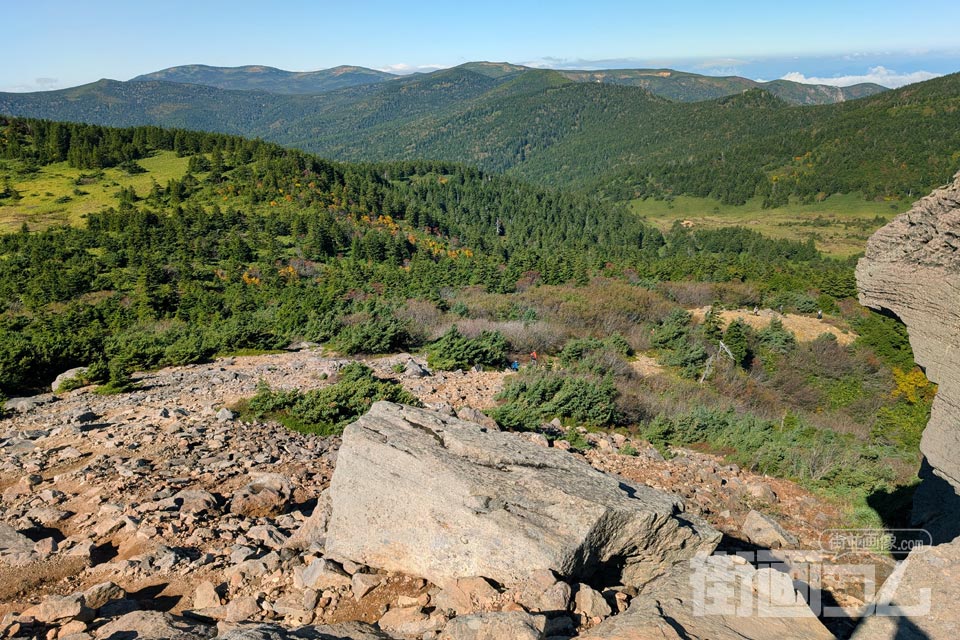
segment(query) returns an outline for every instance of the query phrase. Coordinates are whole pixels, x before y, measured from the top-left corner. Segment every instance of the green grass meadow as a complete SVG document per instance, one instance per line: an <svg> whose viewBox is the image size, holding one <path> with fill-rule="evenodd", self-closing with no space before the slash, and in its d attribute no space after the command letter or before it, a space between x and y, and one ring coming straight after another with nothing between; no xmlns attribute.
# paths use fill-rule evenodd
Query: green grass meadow
<svg viewBox="0 0 960 640"><path fill-rule="evenodd" d="M694 227L711 229L741 225L770 237L804 241L813 238L818 249L830 256L845 257L862 252L870 235L898 214L908 210L910 203L898 201L869 201L856 194L837 194L817 203L807 204L792 203L775 209L762 209L760 198L754 198L742 206L724 205L713 199L679 196L670 200L638 199L630 202L630 210L665 232L677 221L689 221Z"/></svg>
<svg viewBox="0 0 960 640"><path fill-rule="evenodd" d="M179 158L174 152L164 151L138 162L147 172L131 175L119 168L102 169L102 176L97 176L97 170L82 170L70 167L64 162L47 165L34 172L23 172L21 162L9 161L0 164L0 183L7 178L22 198L15 201L8 199L0 201L0 232L16 231L26 222L32 231L62 224L80 225L85 215L117 204L116 196L121 188L133 187L138 195L145 196L150 190L154 180L164 186L170 178L180 179L185 175L189 158Z"/></svg>

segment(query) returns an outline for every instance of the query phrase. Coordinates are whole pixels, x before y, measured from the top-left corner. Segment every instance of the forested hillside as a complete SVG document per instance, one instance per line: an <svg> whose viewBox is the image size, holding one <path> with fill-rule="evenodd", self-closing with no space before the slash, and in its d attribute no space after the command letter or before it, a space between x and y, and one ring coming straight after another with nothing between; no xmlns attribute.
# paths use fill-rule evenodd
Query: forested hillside
<svg viewBox="0 0 960 640"><path fill-rule="evenodd" d="M579 196L546 191L462 166L424 162L343 166L267 143L226 136L149 128L116 129L4 118L0 134L5 179L0 205L18 199L15 177L63 160L86 171L88 181L95 181L99 168L116 165L137 171L137 160L158 150L172 150L190 159L188 174L142 193L120 188L114 207L87 216L85 225L11 234L0 239L0 291L6 306L1 337L0 387L8 392L40 384L67 367L101 359L112 367L130 368L196 360L226 349L282 347L292 340L341 340L380 352L412 345L411 330L394 316L395 306L412 297L442 303L443 292L476 285L492 292L511 292L523 281L546 284L585 283L593 276L629 272L631 278L651 282L681 279L756 282L771 294L819 287L840 299L853 294L851 264L822 260L811 245L769 240L742 230L691 233L678 228L665 238L621 209ZM349 321L363 313L364 322Z"/></svg>
<svg viewBox="0 0 960 640"><path fill-rule="evenodd" d="M425 161L384 164L343 165L264 142L223 135L146 127L127 129L5 118L0 120L0 219L38 184L69 206L77 193L115 185L110 206L71 219L78 224L31 229L29 214L19 231L0 236L0 393L11 395L45 390L55 376L76 365L88 370L64 389L96 382L98 393L123 392L136 384L131 371L201 362L219 355L277 350L307 339L346 355L424 349L433 368L501 367L536 350L550 366L524 369L504 390L494 416L504 427L525 428L556 417L570 424L629 428L659 446L697 442L733 451L732 460L765 473L793 478L864 508L868 493L906 481L915 472L917 444L934 390L915 367L902 325L856 306L852 262L822 258L811 243L769 239L744 229L652 229L619 207L583 196L551 191L461 165ZM311 426L322 407L309 398L263 389L255 401ZM180 156L183 172L139 190L117 177L153 175L154 154ZM710 312L697 321L689 309L782 308L758 328ZM818 308L832 317L820 336L795 337L778 318L789 313L815 324ZM663 375L638 375L630 358L637 351ZM734 356L720 356L721 338Z"/></svg>
<svg viewBox="0 0 960 640"><path fill-rule="evenodd" d="M0 112L114 125L152 124L255 136L347 161L413 160L427 158L468 163L549 186L594 190L616 200L677 195L709 196L726 203L741 203L755 196L774 207L792 198L810 202L837 193L858 193L868 198L909 199L946 181L960 167L960 75L952 75L862 99L827 106L793 107L760 89L707 102L674 103L639 88L599 83L574 83L556 71L534 70L518 73L496 67L463 66L439 72L312 95L280 95L251 91L226 91L205 86L159 82L101 82L69 90L30 94L0 94Z"/></svg>

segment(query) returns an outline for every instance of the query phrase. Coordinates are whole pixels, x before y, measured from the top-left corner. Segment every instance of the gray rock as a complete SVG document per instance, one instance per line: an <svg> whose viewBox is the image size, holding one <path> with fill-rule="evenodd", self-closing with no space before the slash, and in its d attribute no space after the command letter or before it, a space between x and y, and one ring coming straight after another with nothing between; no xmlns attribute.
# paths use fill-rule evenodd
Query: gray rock
<svg viewBox="0 0 960 640"><path fill-rule="evenodd" d="M325 542L327 526L331 510L331 504L328 490L324 490L319 496L317 504L312 513L286 542L284 546L288 548L300 550L308 549L315 544L322 546Z"/></svg>
<svg viewBox="0 0 960 640"><path fill-rule="evenodd" d="M485 576L503 584L517 583L533 571L547 569L568 577L587 577L601 569L619 571L625 584L641 585L670 565L715 547L721 535L700 519L683 514L683 504L677 497L643 486L635 486L598 471L573 456L537 446L521 438L425 410L378 401L367 414L346 428L330 488L332 509L325 548L334 557L347 558L368 566L422 576L440 585L460 577Z"/></svg>
<svg viewBox="0 0 960 640"><path fill-rule="evenodd" d="M219 504L217 498L212 494L206 491L200 490L183 490L174 495L172 499L179 509L181 513L196 514L206 513L211 514L219 512Z"/></svg>
<svg viewBox="0 0 960 640"><path fill-rule="evenodd" d="M238 622L250 620L262 612L256 598L251 596L244 596L233 599L226 605L226 620L229 622Z"/></svg>
<svg viewBox="0 0 960 640"><path fill-rule="evenodd" d="M351 583L352 593L355 600L359 601L383 582L383 577L378 575L372 574L355 573L351 578Z"/></svg>
<svg viewBox="0 0 960 640"><path fill-rule="evenodd" d="M115 583L107 581L103 583L97 584L83 592L84 599L87 606L94 610L98 610L106 605L110 601L122 599L126 597L126 593L124 589Z"/></svg>
<svg viewBox="0 0 960 640"><path fill-rule="evenodd" d="M562 581L558 581L551 571L538 571L530 574L510 595L516 601L529 611L557 612L567 610L571 601L572 589L570 585Z"/></svg>
<svg viewBox="0 0 960 640"><path fill-rule="evenodd" d="M221 600L214 584L209 581L204 581L197 585L194 593L193 604L194 609L204 609L221 606Z"/></svg>
<svg viewBox="0 0 960 640"><path fill-rule="evenodd" d="M903 562L899 563L891 576L887 578L867 612L867 616L854 633L852 640L951 640L960 636L960 622L958 618L956 604L960 599L960 539L931 547L923 547L913 550Z"/></svg>
<svg viewBox="0 0 960 640"><path fill-rule="evenodd" d="M406 364L404 371L405 375L416 378L427 377L431 375L430 371L412 359L409 359Z"/></svg>
<svg viewBox="0 0 960 640"><path fill-rule="evenodd" d="M449 581L440 591L433 596L431 603L440 610L451 611L457 615L464 615L493 610L500 593L483 577L467 577Z"/></svg>
<svg viewBox="0 0 960 640"><path fill-rule="evenodd" d="M372 626L361 622L348 622L331 625L308 626L292 629L270 624L256 624L240 625L216 637L219 640L392 640L394 639Z"/></svg>
<svg viewBox="0 0 960 640"><path fill-rule="evenodd" d="M575 597L575 611L582 614L588 619L592 619L597 618L604 619L610 616L612 612L611 608L600 593L589 586L581 583L578 587Z"/></svg>
<svg viewBox="0 0 960 640"><path fill-rule="evenodd" d="M657 638L678 640L682 638L720 640L768 639L787 640L831 640L835 637L823 626L794 587L790 576L768 568L757 570L736 556L715 556L698 558L678 564L661 577L649 583L633 601L625 613L609 618L599 625L579 636L579 640L646 640Z"/></svg>
<svg viewBox="0 0 960 640"><path fill-rule="evenodd" d="M69 381L84 375L88 372L88 367L77 367L68 370L62 373L55 378L51 385L51 391L55 393L59 390L60 386L65 382Z"/></svg>
<svg viewBox="0 0 960 640"><path fill-rule="evenodd" d="M257 525L252 527L248 530L246 535L250 540L254 540L271 549L278 549L282 547L287 539L277 528L271 525Z"/></svg>
<svg viewBox="0 0 960 640"><path fill-rule="evenodd" d="M795 546L798 542L797 538L783 528L780 524L770 517L751 509L746 518L740 530L748 540L758 546L774 549Z"/></svg>
<svg viewBox="0 0 960 640"><path fill-rule="evenodd" d="M231 513L247 517L272 517L282 514L288 506L292 495L292 486L288 478L279 474L271 473L252 474L252 481L234 493L231 499L230 508Z"/></svg>
<svg viewBox="0 0 960 640"><path fill-rule="evenodd" d="M42 394L38 396L10 398L4 404L5 411L14 411L18 413L25 413L30 411L37 407L47 404L56 400L53 394Z"/></svg>
<svg viewBox="0 0 960 640"><path fill-rule="evenodd" d="M86 606L83 594L78 593L66 596L47 596L40 604L25 611L23 615L33 617L38 621L49 624L58 623L62 624L67 621L76 620L88 622L94 619L94 611Z"/></svg>
<svg viewBox="0 0 960 640"><path fill-rule="evenodd" d="M500 427L494 420L476 408L467 406L459 408L456 413L457 417L468 422L472 422L492 430L499 431Z"/></svg>
<svg viewBox="0 0 960 640"><path fill-rule="evenodd" d="M427 613L420 607L410 607L406 608L392 608L378 620L378 626L389 634L406 638L412 638L421 637L425 634L443 629L447 622L447 618L441 614L435 613L431 615Z"/></svg>
<svg viewBox="0 0 960 640"><path fill-rule="evenodd" d="M34 546L34 542L27 537L21 534L8 524L0 522L0 555L19 553L32 553Z"/></svg>
<svg viewBox="0 0 960 640"><path fill-rule="evenodd" d="M216 414L216 418L218 422L228 422L234 420L236 416L232 411L224 407L219 410Z"/></svg>
<svg viewBox="0 0 960 640"><path fill-rule="evenodd" d="M95 635L96 640L205 640L215 636L215 628L209 625L177 617L167 613L156 611L133 611L113 620L96 630Z"/></svg>
<svg viewBox="0 0 960 640"><path fill-rule="evenodd" d="M351 578L337 568L330 562L324 559L315 559L304 568L295 570L294 575L295 585L299 588L321 590L332 588L352 586Z"/></svg>
<svg viewBox="0 0 960 640"><path fill-rule="evenodd" d="M508 638L512 640L542 640L547 620L542 616L534 616L524 612L511 612L491 612L457 617L449 622L440 636L440 640L500 640Z"/></svg>
<svg viewBox="0 0 960 640"><path fill-rule="evenodd" d="M286 347L286 351L299 351L319 348L321 346L318 343L309 341L300 341L292 343Z"/></svg>

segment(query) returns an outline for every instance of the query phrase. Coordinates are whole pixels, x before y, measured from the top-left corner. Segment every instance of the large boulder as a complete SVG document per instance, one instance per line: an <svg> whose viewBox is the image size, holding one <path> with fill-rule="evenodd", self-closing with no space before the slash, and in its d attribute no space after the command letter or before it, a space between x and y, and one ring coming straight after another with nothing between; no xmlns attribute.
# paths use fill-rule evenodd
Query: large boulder
<svg viewBox="0 0 960 640"><path fill-rule="evenodd" d="M419 575L442 585L462 577L483 576L506 585L517 584L536 570L552 570L561 576L583 580L601 572L628 585L642 585L675 563L714 549L721 535L698 518L683 514L683 503L675 496L598 472L573 454L540 447L519 437L425 410L380 401L365 415L345 429L330 487L331 510L325 547L328 555L373 567Z"/></svg>
<svg viewBox="0 0 960 640"><path fill-rule="evenodd" d="M583 640L683 640L826 640L835 638L817 618L799 593L795 591L791 577L772 568L756 569L737 556L714 556L697 558L675 566L669 573L647 585L623 614L608 619L579 638Z"/></svg>
<svg viewBox="0 0 960 640"><path fill-rule="evenodd" d="M960 177L959 173L953 183L921 199L909 210L876 232L868 242L865 255L858 263L856 274L860 301L867 306L895 314L906 324L916 361L923 367L929 379L939 385L929 422L922 436L921 450L929 464L926 470L932 471L921 485L915 511L916 523L928 526L939 540L950 540L960 532L960 518L955 517L959 503L955 497L960 486L960 360L957 356L960 347L960 260ZM946 482L932 481L934 474Z"/></svg>

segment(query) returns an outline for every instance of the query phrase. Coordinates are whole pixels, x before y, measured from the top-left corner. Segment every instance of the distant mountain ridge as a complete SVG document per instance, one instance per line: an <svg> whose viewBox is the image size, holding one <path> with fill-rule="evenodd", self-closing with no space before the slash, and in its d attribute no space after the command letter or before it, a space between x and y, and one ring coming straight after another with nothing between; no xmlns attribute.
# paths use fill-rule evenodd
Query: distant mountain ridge
<svg viewBox="0 0 960 640"><path fill-rule="evenodd" d="M0 114L121 126L151 125L255 136L343 161L438 160L467 163L545 185L597 191L617 200L683 194L714 197L731 205L758 196L774 207L792 197L810 201L838 193L858 192L869 197L911 197L946 181L957 170L955 153L960 147L960 73L854 100L814 107L792 106L766 89L755 88L707 101L677 103L641 87L599 82L574 82L557 70L517 69L508 64L472 63L448 69L312 94L290 95L159 81L120 82L107 80L60 91L0 94Z"/></svg>
<svg viewBox="0 0 960 640"><path fill-rule="evenodd" d="M680 102L693 102L714 99L761 87L792 105L829 104L873 95L888 89L876 84L861 84L845 87L805 84L784 80L761 82L737 76L717 77L666 69L553 70L536 68L504 62L477 61L466 63L453 68L463 69L494 79L535 72L552 71L573 82L591 82L641 87L656 95ZM229 90L256 90L287 95L312 95L343 88L393 81L405 77L377 70L355 66L342 66L310 72L293 72L265 66L217 67L197 64L173 67L135 77L131 81L161 81L209 86Z"/></svg>
<svg viewBox="0 0 960 640"><path fill-rule="evenodd" d="M757 88L763 89L791 104L800 105L829 104L875 95L889 89L878 84L866 83L843 87L819 84L807 84L784 80L761 82L737 76L709 76L667 69L614 69L596 71L560 70L559 73L576 82L597 82L641 87L657 95L681 102L692 102L719 98Z"/></svg>
<svg viewBox="0 0 960 640"><path fill-rule="evenodd" d="M161 81L201 85L230 90L257 90L280 94L316 94L342 88L377 83L396 78L396 75L368 68L346 65L311 72L293 72L266 66L219 67L196 64L173 67L135 77L130 81Z"/></svg>

